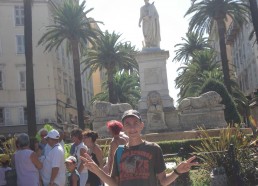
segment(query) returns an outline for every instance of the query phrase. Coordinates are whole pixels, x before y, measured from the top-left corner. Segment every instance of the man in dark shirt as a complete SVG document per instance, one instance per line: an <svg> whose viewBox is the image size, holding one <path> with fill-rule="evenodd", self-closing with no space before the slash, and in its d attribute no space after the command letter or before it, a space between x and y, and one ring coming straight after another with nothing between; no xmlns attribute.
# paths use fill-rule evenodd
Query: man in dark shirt
<svg viewBox="0 0 258 186"><path fill-rule="evenodd" d="M193 165L197 165L199 163L192 162L196 157L192 157L185 161L179 164L173 172L166 174L165 169L166 169L161 148L155 143L144 141L141 137L141 132L144 128L144 124L141 119L140 113L135 110L128 110L124 112L122 117L122 121L124 128L125 133L129 136L129 140L128 144L124 146L122 154L119 162L116 161L119 155L117 150L114 158L112 171L111 176L106 174L94 163L89 155L86 155L86 158L81 157L86 167L97 175L106 183L110 186L114 186L118 185L123 186L139 185L144 186L157 186L159 181L161 185L168 185L174 181L179 175L183 173L188 172Z"/></svg>

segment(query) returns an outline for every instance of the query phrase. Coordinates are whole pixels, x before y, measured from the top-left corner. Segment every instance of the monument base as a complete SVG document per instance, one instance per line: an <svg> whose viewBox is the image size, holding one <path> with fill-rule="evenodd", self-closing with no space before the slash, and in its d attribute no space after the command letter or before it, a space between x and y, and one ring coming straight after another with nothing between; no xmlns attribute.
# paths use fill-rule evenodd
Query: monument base
<svg viewBox="0 0 258 186"><path fill-rule="evenodd" d="M165 123L165 121L164 112L147 112L147 123L148 125L147 130L150 131L159 131L164 130L164 131L168 129L168 128Z"/></svg>
<svg viewBox="0 0 258 186"><path fill-rule="evenodd" d="M186 110L180 113L179 114L179 122L183 130L187 130L196 129L199 127L205 127L203 128L209 129L217 127L218 128L222 128L227 126L227 124L224 117L224 106L222 105L223 106L219 106L212 108L196 109Z"/></svg>
<svg viewBox="0 0 258 186"><path fill-rule="evenodd" d="M173 98L170 97L169 94L167 79L166 60L167 60L169 56L169 52L164 50L162 50L159 48L144 48L141 52L136 55L136 59L139 65L140 80L141 94L141 99L139 102L139 109L140 111L144 111L148 110L147 102L148 102L147 98L148 94L152 91L157 91L160 95L160 97L162 101L162 105L164 109L174 109L174 103Z"/></svg>

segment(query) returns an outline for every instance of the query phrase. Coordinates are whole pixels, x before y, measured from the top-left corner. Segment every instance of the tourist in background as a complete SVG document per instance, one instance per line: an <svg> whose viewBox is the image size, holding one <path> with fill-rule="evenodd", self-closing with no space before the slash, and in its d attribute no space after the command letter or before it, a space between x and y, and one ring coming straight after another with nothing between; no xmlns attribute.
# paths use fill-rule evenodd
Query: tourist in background
<svg viewBox="0 0 258 186"><path fill-rule="evenodd" d="M52 130L48 132L47 136L44 137L47 138L48 145L52 148L51 149L44 158L43 161L43 167L41 172L41 176L43 183L44 186L57 186L55 185L61 186L65 185L66 178L65 174L66 174L65 162L64 157L64 151L62 147L59 142L59 138L60 136L57 130L53 129Z"/></svg>
<svg viewBox="0 0 258 186"><path fill-rule="evenodd" d="M60 135L59 142L60 144L63 148L64 150L64 145L65 145L64 141L65 135L64 131L62 129L58 129L58 131Z"/></svg>
<svg viewBox="0 0 258 186"><path fill-rule="evenodd" d="M77 160L74 156L70 156L65 160L65 164L68 171L69 172L67 176L68 178L67 186L80 186L80 176L78 171L76 167L77 165Z"/></svg>
<svg viewBox="0 0 258 186"><path fill-rule="evenodd" d="M87 155L88 150L87 146L84 144L83 139L82 130L80 129L73 129L71 132L71 138L74 143L74 152L73 156L75 156L78 162L77 163L77 169L80 175L80 186L85 186L88 178L88 169L86 167L85 168L81 162L80 156L85 156L86 153Z"/></svg>
<svg viewBox="0 0 258 186"><path fill-rule="evenodd" d="M98 137L98 135L96 132L89 130L87 130L83 132L83 140L84 144L88 147L88 153L91 157L94 162L102 169L103 167L103 153L99 145L95 143ZM88 186L98 186L102 185L102 181L100 179L97 175L90 171L89 170L89 175L87 183Z"/></svg>
<svg viewBox="0 0 258 186"><path fill-rule="evenodd" d="M121 134L123 127L122 123L116 120L112 120L107 122L107 128L110 133L112 136L113 137L110 144L108 157L107 160L106 164L103 169L107 174L110 174L111 172L112 167L115 153L116 150L119 145L124 145L126 144L128 140L128 136L123 133Z"/></svg>
<svg viewBox="0 0 258 186"><path fill-rule="evenodd" d="M37 154L29 148L30 142L29 136L27 134L23 133L17 136L17 144L19 148L20 149L16 151L14 155L14 160L17 176L17 185L20 186L36 186L40 184L39 173L38 169L42 169L42 164L39 160Z"/></svg>
<svg viewBox="0 0 258 186"><path fill-rule="evenodd" d="M7 184L7 182L5 176L5 172L13 169L10 167L9 166L10 162L9 157L7 154L3 154L0 159L0 186L6 186Z"/></svg>
<svg viewBox="0 0 258 186"><path fill-rule="evenodd" d="M47 129L43 128L39 130L38 133L40 137L39 146L40 151L41 149L41 154L44 155L44 151L46 144L47 146L47 141L45 137L45 135L46 137L48 133Z"/></svg>

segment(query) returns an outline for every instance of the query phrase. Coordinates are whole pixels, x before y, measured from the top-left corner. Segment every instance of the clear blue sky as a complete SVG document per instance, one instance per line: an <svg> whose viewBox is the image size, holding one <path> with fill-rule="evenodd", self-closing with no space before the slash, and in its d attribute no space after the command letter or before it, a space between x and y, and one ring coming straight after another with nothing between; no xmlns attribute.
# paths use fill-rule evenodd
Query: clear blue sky
<svg viewBox="0 0 258 186"><path fill-rule="evenodd" d="M143 39L142 32L141 28L138 27L138 22L140 14L140 7L144 5L144 0L86 0L86 9L95 8L87 15L98 21L104 22L104 25L99 25L102 31L108 30L110 32L114 31L123 35L120 37L125 41L130 41L134 45L140 50L142 49L142 43ZM167 61L167 71L169 92L170 96L174 99L176 105L177 96L178 90L175 89L174 79L178 76L176 71L180 64L172 62L174 55L174 45L182 42L181 37L185 37L185 33L187 32L189 17L184 18L185 13L191 4L191 0L156 0L155 3L156 8L159 14L161 31L161 42L160 47L164 50L169 50L170 54L170 57ZM154 1L150 0L150 4Z"/></svg>

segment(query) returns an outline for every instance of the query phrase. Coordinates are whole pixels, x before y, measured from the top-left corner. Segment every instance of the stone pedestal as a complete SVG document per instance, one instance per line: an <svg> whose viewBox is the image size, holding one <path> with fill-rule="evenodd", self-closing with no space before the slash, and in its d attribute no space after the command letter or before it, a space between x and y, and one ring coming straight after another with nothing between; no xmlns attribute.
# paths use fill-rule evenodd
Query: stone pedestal
<svg viewBox="0 0 258 186"><path fill-rule="evenodd" d="M158 131L167 130L168 128L165 123L165 121L164 112L147 112L148 129L148 131Z"/></svg>
<svg viewBox="0 0 258 186"><path fill-rule="evenodd" d="M139 65L140 80L141 94L141 98L139 102L139 111L146 111L148 109L147 100L148 93L151 91L157 91L160 95L162 101L163 109L165 110L169 110L174 109L174 105L173 100L169 95L166 66L166 60L167 60L169 56L169 52L167 51L161 50L158 48L151 48L147 49L144 49L143 51L136 55L136 59Z"/></svg>
<svg viewBox="0 0 258 186"><path fill-rule="evenodd" d="M203 127L207 129L216 128L223 128L227 126L227 124L224 117L224 105L220 105L212 108L208 108L196 109L186 110L180 113L179 114L179 121L181 126L183 130L189 130L196 129L199 127Z"/></svg>

